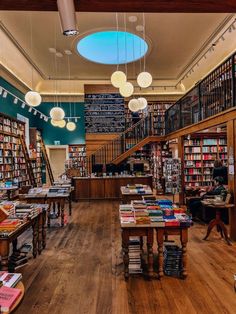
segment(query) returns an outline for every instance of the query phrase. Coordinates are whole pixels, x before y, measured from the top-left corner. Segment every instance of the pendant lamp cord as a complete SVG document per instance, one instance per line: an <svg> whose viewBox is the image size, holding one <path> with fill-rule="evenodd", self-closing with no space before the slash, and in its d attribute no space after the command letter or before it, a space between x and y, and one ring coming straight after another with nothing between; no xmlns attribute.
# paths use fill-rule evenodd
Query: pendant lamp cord
<svg viewBox="0 0 236 314"><path fill-rule="evenodd" d="M127 31L126 18L126 13L124 13L124 18L125 34L125 71L127 79L128 81L128 77L127 73L128 75L127 71L128 73L127 68L127 34L126 29Z"/></svg>
<svg viewBox="0 0 236 314"><path fill-rule="evenodd" d="M33 36L32 32L33 34L32 27L32 12L30 12L29 21L30 19L30 43L31 55L31 59L33 59ZM31 69L31 82L32 92L34 87L34 81L33 83L34 78L33 73L33 64L32 62Z"/></svg>
<svg viewBox="0 0 236 314"><path fill-rule="evenodd" d="M143 39L144 41L143 46L144 60L144 73L146 69L146 58L145 49L145 45L146 39L145 41L146 36L145 31L146 26L145 19L145 14L143 11Z"/></svg>
<svg viewBox="0 0 236 314"><path fill-rule="evenodd" d="M119 69L119 25L118 14L116 11L116 37L117 53L117 72Z"/></svg>

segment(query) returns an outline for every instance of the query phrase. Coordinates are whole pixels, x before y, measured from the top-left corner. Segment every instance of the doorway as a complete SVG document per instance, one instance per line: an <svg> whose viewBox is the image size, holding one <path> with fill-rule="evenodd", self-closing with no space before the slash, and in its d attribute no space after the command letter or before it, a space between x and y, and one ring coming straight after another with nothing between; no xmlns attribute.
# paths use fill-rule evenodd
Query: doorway
<svg viewBox="0 0 236 314"><path fill-rule="evenodd" d="M47 152L54 178L54 180L57 180L65 171L65 162L68 158L68 146L66 145L56 145L58 146L52 145L54 146L46 146ZM48 173L46 182L49 183Z"/></svg>

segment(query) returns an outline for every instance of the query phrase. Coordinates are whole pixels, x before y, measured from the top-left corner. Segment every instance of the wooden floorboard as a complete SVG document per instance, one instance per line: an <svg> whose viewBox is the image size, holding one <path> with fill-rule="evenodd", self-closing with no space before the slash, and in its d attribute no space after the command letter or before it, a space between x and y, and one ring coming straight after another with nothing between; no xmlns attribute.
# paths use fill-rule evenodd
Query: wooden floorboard
<svg viewBox="0 0 236 314"><path fill-rule="evenodd" d="M54 314L109 314L140 314L169 313L173 314L212 313L236 313L236 295L233 289L233 275L236 271L236 243L231 247L221 240L216 232L211 235L208 241L201 240L206 232L206 226L197 224L191 228L189 233L188 254L188 268L189 276L185 281L176 278L164 277L161 281L155 280L150 281L140 276L130 278L128 282L124 282L121 248L121 240L118 219L118 202L101 201L95 202L74 203L72 218L68 218L68 223L64 228L52 227L49 231L47 237L47 247L39 257L30 260L29 264L23 270L23 280L26 290L25 296L22 303L14 313L19 314L27 313ZM31 233L27 232L23 240L30 238ZM158 253L154 242L154 254Z"/></svg>

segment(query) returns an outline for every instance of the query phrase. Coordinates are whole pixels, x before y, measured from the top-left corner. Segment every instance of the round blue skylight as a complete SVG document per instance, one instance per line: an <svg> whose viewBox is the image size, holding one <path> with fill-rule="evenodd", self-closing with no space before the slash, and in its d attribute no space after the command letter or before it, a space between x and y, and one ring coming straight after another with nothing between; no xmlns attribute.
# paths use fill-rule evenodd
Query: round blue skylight
<svg viewBox="0 0 236 314"><path fill-rule="evenodd" d="M77 50L80 55L89 60L93 62L104 64L112 65L119 64L123 64L138 60L146 54L148 50L148 46L146 42L140 37L134 34L128 32L118 31L103 31L99 32L93 33L81 39L77 44Z"/></svg>

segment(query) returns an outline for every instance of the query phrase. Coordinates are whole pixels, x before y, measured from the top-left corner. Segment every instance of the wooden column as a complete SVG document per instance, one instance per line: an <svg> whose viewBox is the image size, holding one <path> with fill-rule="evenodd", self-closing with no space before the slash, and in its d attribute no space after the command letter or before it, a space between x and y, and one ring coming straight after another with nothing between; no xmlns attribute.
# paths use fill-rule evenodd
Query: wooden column
<svg viewBox="0 0 236 314"><path fill-rule="evenodd" d="M179 194L179 202L180 204L184 204L184 137L182 136L180 137L178 137L178 158L182 159L181 160L181 192Z"/></svg>
<svg viewBox="0 0 236 314"><path fill-rule="evenodd" d="M230 238L235 241L236 241L236 179L235 175L236 163L235 161L236 157L236 120L232 120L227 122L227 143L228 165L228 185L229 189L233 194L233 196L235 207L231 209L229 209L229 217L230 229L229 227ZM230 166L234 166L234 174L229 174L229 170Z"/></svg>

